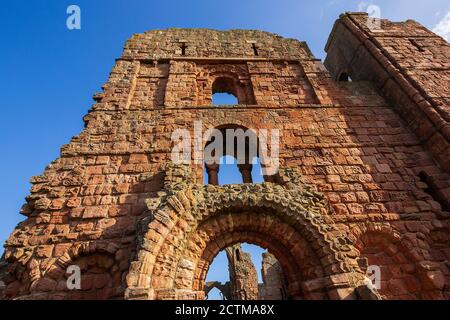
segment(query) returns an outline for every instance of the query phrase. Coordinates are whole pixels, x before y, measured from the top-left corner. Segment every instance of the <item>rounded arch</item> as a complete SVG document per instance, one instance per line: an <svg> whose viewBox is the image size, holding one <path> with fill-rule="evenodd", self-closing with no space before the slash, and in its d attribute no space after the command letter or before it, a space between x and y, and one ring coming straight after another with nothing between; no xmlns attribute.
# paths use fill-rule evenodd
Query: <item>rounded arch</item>
<svg viewBox="0 0 450 320"><path fill-rule="evenodd" d="M54 264L50 265L47 269L42 272L43 275L54 274L66 271L64 270L76 259L80 257L85 256L96 253L101 253L108 254L114 257L119 249L119 246L112 242L100 241L95 242L90 242L78 243L72 246L63 254L56 260Z"/></svg>
<svg viewBox="0 0 450 320"><path fill-rule="evenodd" d="M39 263L35 258L29 259L24 259L21 255L15 254L14 250L6 249L5 259L8 263L16 266L16 268L21 270L16 272L16 278L21 279L27 275L31 285L42 277L51 272L56 272L56 270L60 270L65 268L75 259L80 256L96 252L108 253L114 255L117 251L119 247L112 242L102 241L90 241L82 243L77 243L69 248L59 257L52 263L47 265L45 269L41 270Z"/></svg>
<svg viewBox="0 0 450 320"><path fill-rule="evenodd" d="M372 222L368 223L361 223L353 226L350 230L349 235L349 239L355 246L360 245L363 243L366 235L371 233L383 235L383 239L379 240L389 241L393 243L397 243L401 241L401 236L400 232L389 223L381 223Z"/></svg>
<svg viewBox="0 0 450 320"><path fill-rule="evenodd" d="M195 291L201 291L210 265L216 255L222 250L235 244L245 242L257 245L268 250L278 259L288 280L290 298L301 298L305 297L301 287L302 281L325 277L325 273L318 258L304 239L291 227L272 214L252 213L233 213L225 215L220 215L209 219L201 224L195 233L191 236L181 259L182 263L190 260L195 267L190 280L185 272L178 272L175 277L175 286L179 289L191 289ZM322 295L326 298L326 292Z"/></svg>
<svg viewBox="0 0 450 320"><path fill-rule="evenodd" d="M358 257L364 271L367 265L377 265L381 271L381 287L378 292L386 299L413 299L442 298L441 292L442 290L441 279L445 279L441 271L432 268L433 263L426 259L427 254L424 255L423 251L429 251L425 248L418 248L414 243L414 239L408 236L402 236L400 232L393 226L389 223L378 223L373 222L359 224L351 229L349 237L358 252Z"/></svg>
<svg viewBox="0 0 450 320"><path fill-rule="evenodd" d="M167 198L165 202L154 211L153 219L147 226L137 260L133 262L128 279L127 298L167 299L171 298L184 299L203 299L205 293L199 289L208 267L208 262L222 249L228 244L244 241L268 248L282 260L287 269L298 269L302 253L311 252L318 258L314 259L315 271L311 269L309 275L304 265L301 274L305 277L300 280L294 271L289 272L291 278L296 280L297 292L302 292L306 297L326 287L328 296L332 298L342 298L351 296L353 291L363 280L362 273L345 253L353 251L351 247L345 244L345 237L328 221L323 221L324 217L313 213L314 209L307 209L303 206L309 193L298 191L294 198L280 186L266 191L262 185L250 185L206 186L202 191L193 189L181 190ZM275 231L278 222L282 223L281 231ZM301 296L291 289L292 296ZM291 237L296 241L286 244ZM317 264L323 271L317 272ZM207 227L216 228L216 233ZM249 232L253 232L253 238L249 237ZM273 243L285 244L277 247ZM216 234L212 239L208 234ZM311 199L311 204L317 200ZM234 226L231 230L226 227ZM260 219L260 223L254 223Z"/></svg>
<svg viewBox="0 0 450 320"><path fill-rule="evenodd" d="M255 104L255 100L252 87L249 81L241 81L239 75L232 72L227 72L223 71L212 74L211 87L211 94L220 93L228 93L233 95L237 98L238 104L250 105Z"/></svg>
<svg viewBox="0 0 450 320"><path fill-rule="evenodd" d="M237 86L237 82L235 78L231 76L227 75L224 76L219 76L215 78L212 84L212 92L213 94L218 93L228 93L233 95L237 98L239 103Z"/></svg>
<svg viewBox="0 0 450 320"><path fill-rule="evenodd" d="M344 71L341 71L338 76L337 79L338 82L351 82L352 80L348 72Z"/></svg>
<svg viewBox="0 0 450 320"><path fill-rule="evenodd" d="M124 275L128 270L128 265L123 263L118 247L110 242L104 241L100 242L89 242L76 244L71 247L57 259L44 262L35 258L30 259L26 265L26 269L22 270L20 279L16 277L8 282L5 292L6 299L10 296L25 299L77 299L122 299L125 288L124 283ZM81 288L69 288L67 280L70 275L66 273L69 266L78 266ZM20 267L19 263L14 263L13 266ZM72 269L69 273L78 271ZM45 268L39 267L48 266Z"/></svg>
<svg viewBox="0 0 450 320"><path fill-rule="evenodd" d="M223 298L226 300L230 300L230 293L229 282L223 284L217 281L211 281L213 282L209 282L205 283L204 291L205 293L205 297L207 297L211 290L215 288L221 293Z"/></svg>
<svg viewBox="0 0 450 320"><path fill-rule="evenodd" d="M205 149L209 144L213 142L216 134L221 133L223 140L223 155L229 155L235 157L237 150L234 148L230 150L226 148L227 130L232 130L235 132L229 132L229 135L236 132L240 133L242 131L245 135L245 139L246 147L251 147L256 150L256 154L253 154L253 156L259 156L261 152L260 152L259 148L260 148L258 135L254 129L248 127L243 124L233 123L227 123L225 124L221 124L214 127L208 129L205 135L205 139L203 142L203 149ZM226 153L230 151L233 153ZM235 136L235 140L237 139Z"/></svg>
<svg viewBox="0 0 450 320"><path fill-rule="evenodd" d="M119 247L112 242L102 241L93 241L75 244L68 249L48 267L42 271L40 277L36 279L32 283L30 289L31 294L35 293L48 292L50 299L69 299L84 300L123 299L125 287L125 275L128 269L128 265L123 263L123 256L119 251ZM67 280L76 272L80 272L79 288L69 288ZM70 269L68 268L75 265L78 269Z"/></svg>
<svg viewBox="0 0 450 320"><path fill-rule="evenodd" d="M252 171L254 164L261 165L261 180L268 182L272 182L276 179L274 174L266 166L267 164L272 165L271 161L267 161L269 157L270 141L267 141L266 152L264 152L260 143L258 132L241 124L229 123L219 125L215 127L208 129L205 135L203 159L209 184L219 184L218 177L222 157L229 156L235 159L244 183L249 183L253 182Z"/></svg>

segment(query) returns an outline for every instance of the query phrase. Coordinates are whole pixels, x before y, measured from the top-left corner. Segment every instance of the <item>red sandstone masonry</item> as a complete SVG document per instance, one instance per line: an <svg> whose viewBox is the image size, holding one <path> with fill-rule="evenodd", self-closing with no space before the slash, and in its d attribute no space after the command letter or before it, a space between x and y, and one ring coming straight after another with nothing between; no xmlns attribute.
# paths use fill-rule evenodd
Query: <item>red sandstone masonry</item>
<svg viewBox="0 0 450 320"><path fill-rule="evenodd" d="M342 16L336 23L326 48L328 55L325 63L334 77L338 77L341 72L348 72L354 80L371 80L396 106L411 128L428 148L448 173L450 169L450 150L449 146L450 134L450 99L450 45L443 39L411 19L404 23L395 23L385 20L381 20L381 30L371 31L367 26L368 14L348 14Z"/></svg>
<svg viewBox="0 0 450 320"><path fill-rule="evenodd" d="M85 118L86 128L61 149L61 156L48 166L43 174L31 179L33 186L22 211L27 218L13 232L4 246L8 271L2 277L7 285L3 293L6 299L202 299L206 273L216 253L227 246L246 241L267 247L278 259L288 280L287 296L298 299L361 298L361 277L368 264L381 265L383 278L380 293L386 299L448 299L450 283L448 264L450 243L448 214L418 175L422 171L433 177L439 192L449 199L447 106L448 46L415 23L393 24L384 20L383 25L392 39L371 37L363 27L363 15L345 15L337 24L328 46L327 70L313 57L304 43L264 32L248 30L217 31L202 29L170 29L135 35L127 42L122 57L118 59L102 92L94 96L96 102ZM185 128L193 132L193 122L202 120L205 129L226 125L237 125L255 129L280 129L280 161L282 170L295 169L297 175L283 176L286 182L236 187L238 195L229 188L203 186L203 167L192 165L189 178L170 169L171 134L175 129ZM210 107L213 80L224 76L232 77L243 103L233 107ZM83 291L69 291L64 286L66 267L73 264L83 265ZM402 37L411 35L430 43L422 56ZM333 81L344 65L354 81L346 83ZM426 61L425 72L414 72L413 57ZM440 88L431 80L436 77L442 78ZM187 47L184 57L179 47L183 42ZM237 196L246 196L253 201L235 200ZM212 203L223 211L217 212L207 206ZM258 57L253 53L252 42L258 46ZM325 196L320 201L316 190ZM273 195L283 200L276 204Z"/></svg>
<svg viewBox="0 0 450 320"><path fill-rule="evenodd" d="M258 280L255 267L249 253L243 251L240 245L235 245L225 249L228 259L228 264L230 276L230 296L232 300L258 300Z"/></svg>

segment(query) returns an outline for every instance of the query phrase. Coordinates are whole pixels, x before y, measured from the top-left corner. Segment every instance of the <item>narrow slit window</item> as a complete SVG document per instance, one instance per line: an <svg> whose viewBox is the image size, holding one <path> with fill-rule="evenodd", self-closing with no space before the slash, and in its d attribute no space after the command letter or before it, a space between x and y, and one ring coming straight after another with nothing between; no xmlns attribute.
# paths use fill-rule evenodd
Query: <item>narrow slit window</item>
<svg viewBox="0 0 450 320"><path fill-rule="evenodd" d="M235 252L237 261L240 261L241 260L240 255L240 253L238 249L236 249Z"/></svg>
<svg viewBox="0 0 450 320"><path fill-rule="evenodd" d="M255 56L259 56L258 48L254 42L252 45L252 48Z"/></svg>
<svg viewBox="0 0 450 320"><path fill-rule="evenodd" d="M186 50L188 47L185 42L182 42L180 47L181 49L181 55L185 56L186 54Z"/></svg>

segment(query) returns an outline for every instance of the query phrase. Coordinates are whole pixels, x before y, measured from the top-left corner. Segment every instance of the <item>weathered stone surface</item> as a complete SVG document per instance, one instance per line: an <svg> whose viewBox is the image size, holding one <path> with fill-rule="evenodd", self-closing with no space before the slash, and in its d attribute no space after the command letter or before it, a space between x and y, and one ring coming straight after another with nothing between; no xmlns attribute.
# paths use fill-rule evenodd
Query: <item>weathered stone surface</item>
<svg viewBox="0 0 450 320"><path fill-rule="evenodd" d="M258 300L258 280L255 267L252 261L249 253L243 251L240 245L238 244L225 249L227 254L230 277L230 295L232 300Z"/></svg>
<svg viewBox="0 0 450 320"><path fill-rule="evenodd" d="M262 268L262 273L263 283L260 287L259 298L261 300L282 300L287 299L287 285L285 282L285 277L281 266L279 262L273 254L267 252L263 253Z"/></svg>
<svg viewBox="0 0 450 320"><path fill-rule="evenodd" d="M412 20L397 24L383 19L381 31L373 32L366 27L367 14L344 14L337 22L327 46L326 68L312 56L305 43L264 32L248 30L217 31L204 29L171 29L134 35L126 44L122 57L117 60L102 93L95 95L96 102L85 118L85 129L62 148L61 156L31 181L33 185L22 212L28 219L18 225L5 244L4 267L0 267L0 279L6 286L0 293L5 299L153 299L204 298L204 283L209 264L218 252L237 243L248 242L270 249L281 265L287 282L286 296L295 299L346 299L372 296L365 288L365 268L373 264L381 268L381 296L387 299L450 299L449 248L450 173L449 120L449 44ZM280 170L263 183L249 183L227 186L203 185L203 165L176 165L171 162L172 134L175 129L193 130L194 121L202 121L204 129L229 126L280 131ZM214 80L228 76L240 105L232 107L211 107ZM67 267L78 263L82 271L82 290L71 291L64 287ZM335 81L345 72L352 78L351 82Z"/></svg>

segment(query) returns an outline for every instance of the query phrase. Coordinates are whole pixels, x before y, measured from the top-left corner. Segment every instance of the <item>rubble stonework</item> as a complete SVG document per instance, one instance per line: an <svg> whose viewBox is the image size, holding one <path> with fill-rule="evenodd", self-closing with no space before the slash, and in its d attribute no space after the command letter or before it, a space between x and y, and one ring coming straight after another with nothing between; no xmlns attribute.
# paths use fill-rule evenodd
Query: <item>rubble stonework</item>
<svg viewBox="0 0 450 320"><path fill-rule="evenodd" d="M268 249L280 262L287 285L287 299L450 299L450 271L448 266L450 242L450 183L449 44L414 21L395 23L384 20L376 33L366 28L367 15L350 13L340 16L327 43L326 69L311 53L305 43L261 31L247 30L170 29L149 31L132 37L126 44L122 57L117 60L103 91L93 96L96 102L84 119L85 129L61 149L61 155L46 168L42 175L33 177L31 192L21 210L26 219L18 225L6 242L0 278L7 285L3 292L5 299L205 299L205 279L210 263L218 252L237 243L249 242ZM195 163L180 165L171 164L172 134L177 128L193 131L194 121L201 121L206 129L230 126L257 129L278 129L280 133L280 170L265 182L220 186L203 184L203 166ZM211 107L211 97L216 80L226 78L228 89L238 97L239 105L231 107ZM365 272L371 264L381 268L381 288L373 294L368 293ZM73 264L81 267L81 290L68 290L66 269ZM352 82L336 81L347 75L351 77Z"/></svg>
<svg viewBox="0 0 450 320"><path fill-rule="evenodd" d="M243 251L240 244L237 244L225 249L228 260L230 279L230 289L231 293L230 296L232 300L258 300L258 280L256 270L249 253Z"/></svg>

